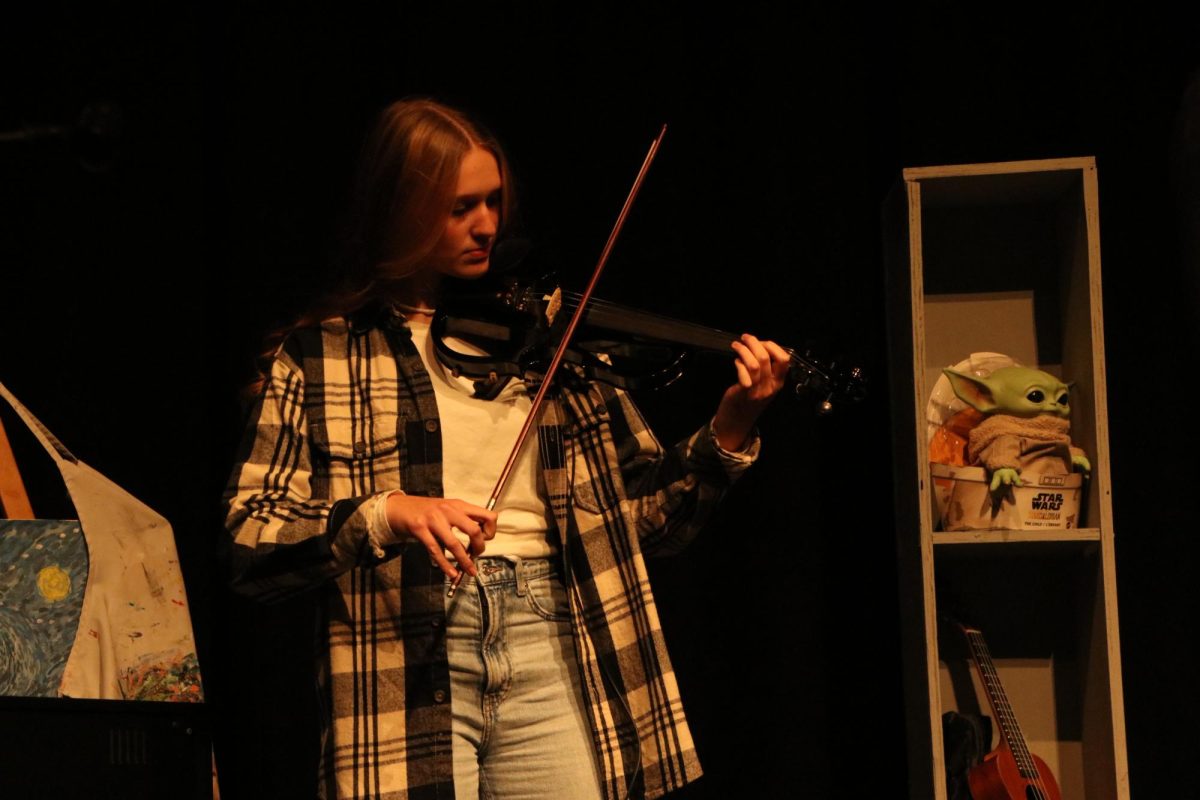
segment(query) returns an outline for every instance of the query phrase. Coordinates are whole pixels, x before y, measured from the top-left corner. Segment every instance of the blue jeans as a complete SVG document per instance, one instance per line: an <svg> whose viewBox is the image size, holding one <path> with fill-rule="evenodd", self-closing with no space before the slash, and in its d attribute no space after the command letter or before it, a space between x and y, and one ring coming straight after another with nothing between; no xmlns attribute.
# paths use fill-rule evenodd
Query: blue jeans
<svg viewBox="0 0 1200 800"><path fill-rule="evenodd" d="M448 659L450 668L455 795L460 800L598 800L602 797L591 728L584 707L565 589L555 564L547 560L525 560L483 557L475 560L479 573L477 581L468 577L456 595L446 601Z"/></svg>

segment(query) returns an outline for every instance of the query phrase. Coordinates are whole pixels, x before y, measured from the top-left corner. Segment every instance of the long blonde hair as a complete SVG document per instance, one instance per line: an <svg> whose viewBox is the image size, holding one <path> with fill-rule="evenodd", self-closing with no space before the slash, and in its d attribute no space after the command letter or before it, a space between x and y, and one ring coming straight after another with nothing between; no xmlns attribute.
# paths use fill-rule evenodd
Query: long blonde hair
<svg viewBox="0 0 1200 800"><path fill-rule="evenodd" d="M418 272L438 244L454 202L459 172L465 154L480 147L495 156L501 176L500 230L511 220L515 199L507 161L497 139L462 112L426 97L397 100L382 110L360 153L334 284L291 323L268 333L258 360L259 377L246 388L249 395L257 394L269 365L283 340L294 330L339 315L347 316L381 301Z"/></svg>
<svg viewBox="0 0 1200 800"><path fill-rule="evenodd" d="M500 225L508 222L514 199L507 161L496 139L463 113L428 98L410 98L393 103L383 110L360 155L342 265L342 292L361 294L364 300L376 294L377 289L415 274L437 245L453 204L458 175L464 156L475 147L485 149L497 159L501 180Z"/></svg>

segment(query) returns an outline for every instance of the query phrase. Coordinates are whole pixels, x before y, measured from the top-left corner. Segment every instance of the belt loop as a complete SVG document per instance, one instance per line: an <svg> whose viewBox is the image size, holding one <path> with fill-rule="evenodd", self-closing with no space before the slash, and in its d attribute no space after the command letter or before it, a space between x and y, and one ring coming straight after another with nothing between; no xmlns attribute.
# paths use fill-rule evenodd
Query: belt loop
<svg viewBox="0 0 1200 800"><path fill-rule="evenodd" d="M509 556L514 561L516 584L516 594L519 598L525 596L528 585L527 571L530 564L519 557L515 556Z"/></svg>

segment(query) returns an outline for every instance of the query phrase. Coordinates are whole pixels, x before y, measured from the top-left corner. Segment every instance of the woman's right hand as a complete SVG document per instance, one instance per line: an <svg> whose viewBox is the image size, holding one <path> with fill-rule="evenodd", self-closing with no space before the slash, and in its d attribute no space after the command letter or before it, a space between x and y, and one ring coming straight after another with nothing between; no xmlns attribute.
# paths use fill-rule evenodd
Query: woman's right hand
<svg viewBox="0 0 1200 800"><path fill-rule="evenodd" d="M438 567L451 579L458 578L458 571L445 555L447 549L463 569L473 577L477 574L471 556L483 554L486 541L495 537L497 512L456 499L408 495L397 492L387 496L386 517L392 531L399 538L408 537L418 540L423 544ZM455 528L469 538L469 551L454 534Z"/></svg>

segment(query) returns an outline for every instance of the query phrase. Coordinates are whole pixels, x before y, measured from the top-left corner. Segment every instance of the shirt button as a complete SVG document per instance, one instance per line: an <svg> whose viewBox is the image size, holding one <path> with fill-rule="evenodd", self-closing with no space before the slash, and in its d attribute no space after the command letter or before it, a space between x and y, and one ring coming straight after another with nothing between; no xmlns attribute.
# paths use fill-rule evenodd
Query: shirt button
<svg viewBox="0 0 1200 800"><path fill-rule="evenodd" d="M442 620L440 618L436 618L431 621L432 628L436 629L440 628L442 624Z"/></svg>
<svg viewBox="0 0 1200 800"><path fill-rule="evenodd" d="M356 454L360 454L366 451L366 446L365 442L358 441L353 444L353 450Z"/></svg>
<svg viewBox="0 0 1200 800"><path fill-rule="evenodd" d="M438 430L438 421L433 419L425 421L425 429L430 433L434 432Z"/></svg>
<svg viewBox="0 0 1200 800"><path fill-rule="evenodd" d="M435 702L440 703L445 703L447 693L443 689L439 689L434 692L434 698Z"/></svg>

